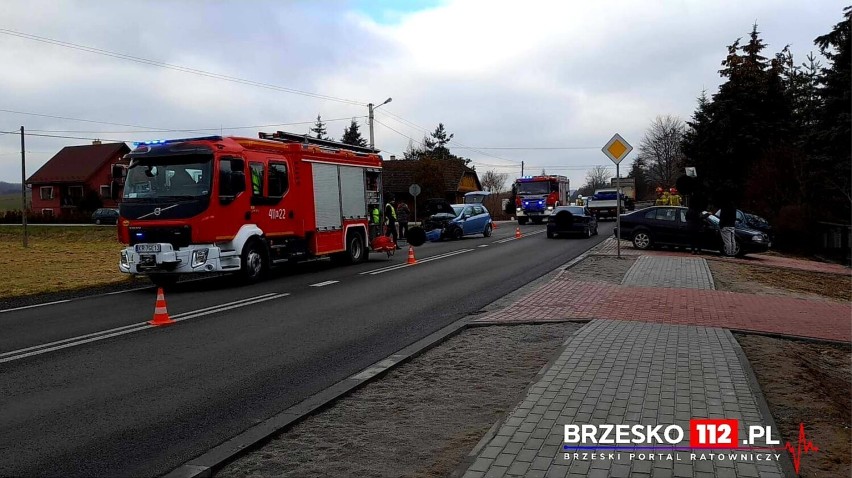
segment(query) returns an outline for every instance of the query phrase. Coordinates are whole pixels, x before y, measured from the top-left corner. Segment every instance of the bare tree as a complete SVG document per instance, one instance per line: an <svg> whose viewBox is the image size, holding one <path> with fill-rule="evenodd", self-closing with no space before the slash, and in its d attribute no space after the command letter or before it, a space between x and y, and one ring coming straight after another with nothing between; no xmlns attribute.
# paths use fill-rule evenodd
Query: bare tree
<svg viewBox="0 0 852 478"><path fill-rule="evenodd" d="M667 115L656 117L649 127L639 147L639 155L643 160L648 173L648 177L652 185L667 187L672 187L683 169L684 161L684 155L681 149L681 143L685 130L685 123L675 116Z"/></svg>
<svg viewBox="0 0 852 478"><path fill-rule="evenodd" d="M498 173L492 170L489 170L484 173L481 179L481 183L484 189L489 192L494 193L502 192L509 174L503 173Z"/></svg>
<svg viewBox="0 0 852 478"><path fill-rule="evenodd" d="M596 190L609 186L609 181L612 176L611 172L604 166L599 165L587 171L585 184L581 189L581 193L584 195L590 195Z"/></svg>

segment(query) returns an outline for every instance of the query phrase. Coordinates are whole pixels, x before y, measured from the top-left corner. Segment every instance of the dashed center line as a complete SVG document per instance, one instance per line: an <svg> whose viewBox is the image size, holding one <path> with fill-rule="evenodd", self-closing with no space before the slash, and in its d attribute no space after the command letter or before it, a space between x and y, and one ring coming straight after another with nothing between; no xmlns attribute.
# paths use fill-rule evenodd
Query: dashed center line
<svg viewBox="0 0 852 478"><path fill-rule="evenodd" d="M513 236L510 236L510 237L491 242L495 244L500 244L508 242L519 239ZM528 236L531 236L539 234L546 232L546 228L541 230L537 230L532 232L525 233L521 238Z"/></svg>
<svg viewBox="0 0 852 478"><path fill-rule="evenodd" d="M155 326L143 322L92 333L12 351L0 353L0 363L8 362L63 349L81 345L152 328ZM287 293L277 294L269 293L263 295L187 312L172 315L171 319L176 322L212 314L259 303L274 299L285 297L291 295Z"/></svg>
<svg viewBox="0 0 852 478"><path fill-rule="evenodd" d="M340 282L336 280L328 280L330 281L326 281L314 284L311 284L310 287L322 287Z"/></svg>

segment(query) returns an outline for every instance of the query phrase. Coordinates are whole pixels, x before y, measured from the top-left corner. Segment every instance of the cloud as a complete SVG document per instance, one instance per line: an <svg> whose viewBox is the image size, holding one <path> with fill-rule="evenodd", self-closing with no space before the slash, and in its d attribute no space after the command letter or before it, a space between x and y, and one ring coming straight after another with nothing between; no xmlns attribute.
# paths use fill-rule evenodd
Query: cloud
<svg viewBox="0 0 852 478"><path fill-rule="evenodd" d="M455 137L450 149L479 163L478 170L495 169L518 176L520 164L570 176L573 188L581 184L590 165L610 165L599 149L615 131L637 146L646 128L656 115L673 114L687 120L702 89L715 92L726 45L748 34L755 20L768 45L767 57L789 43L800 62L813 47L813 38L828 31L841 17L842 2L823 1L818 9L808 2L760 0L744 4L730 0L657 2L457 1L388 2L352 1L312 2L150 2L4 1L4 28L163 62L364 103L393 98L393 102L376 110L376 144L388 154L402 155L411 137L418 141L441 121ZM328 125L330 135L340 138L349 118L358 117L365 137L367 107L223 81L0 34L0 74L1 109L165 128L213 128L310 121L320 114L327 119L344 118ZM75 122L0 112L0 132L14 129L92 131L64 135L134 140L152 139L163 133L131 133L132 128ZM82 140L29 137L28 142L30 174L64 145L86 143ZM0 137L0 181L16 181L20 176L17 137L4 135ZM471 150L463 147L591 147L571 150ZM255 135L256 130L221 130L226 134ZM304 134L308 124L279 128ZM165 136L176 137L196 134L183 132Z"/></svg>

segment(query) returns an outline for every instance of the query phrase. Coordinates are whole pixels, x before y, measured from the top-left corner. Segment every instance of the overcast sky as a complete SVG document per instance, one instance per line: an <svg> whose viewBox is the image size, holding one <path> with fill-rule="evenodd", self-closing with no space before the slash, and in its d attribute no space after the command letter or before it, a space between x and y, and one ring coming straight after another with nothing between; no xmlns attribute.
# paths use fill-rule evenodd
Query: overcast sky
<svg viewBox="0 0 852 478"><path fill-rule="evenodd" d="M417 143L441 121L454 136L451 152L472 159L480 174L490 169L517 177L523 160L526 174L566 174L575 189L583 184L586 170L595 165L613 166L599 149L616 131L637 148L646 128L656 116L670 114L688 120L703 89L714 94L720 82L718 72L728 44L747 35L756 21L770 56L789 43L798 64L814 49L813 40L841 20L844 2L830 0L580 1L489 0L407 1L122 1L2 0L0 18L0 131L18 130L21 125L33 133L81 138L26 137L27 177L64 146L90 143L91 139L135 141L220 134L256 137L257 131L279 130L306 133L319 113L336 139L354 116L367 139L366 104L394 100L376 110L375 139L385 158L402 155L412 137ZM20 182L20 137L0 134L0 181ZM238 79L240 83L56 45L61 42ZM625 173L636 150L622 164Z"/></svg>

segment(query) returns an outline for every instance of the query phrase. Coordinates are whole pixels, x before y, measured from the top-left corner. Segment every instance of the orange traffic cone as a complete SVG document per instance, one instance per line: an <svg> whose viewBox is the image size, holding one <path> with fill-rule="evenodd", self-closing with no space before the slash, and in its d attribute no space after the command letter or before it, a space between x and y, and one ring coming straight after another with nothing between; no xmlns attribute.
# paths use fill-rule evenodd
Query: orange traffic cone
<svg viewBox="0 0 852 478"><path fill-rule="evenodd" d="M413 265L417 263L414 253L414 250L412 246L409 246L409 250L407 262L408 265Z"/></svg>
<svg viewBox="0 0 852 478"><path fill-rule="evenodd" d="M522 237L522 234L519 227L516 227L515 238L518 239Z"/></svg>
<svg viewBox="0 0 852 478"><path fill-rule="evenodd" d="M147 323L154 326L163 326L175 323L169 316L162 288L158 288L157 297L155 307L154 315L152 320Z"/></svg>

